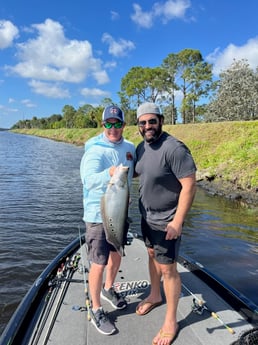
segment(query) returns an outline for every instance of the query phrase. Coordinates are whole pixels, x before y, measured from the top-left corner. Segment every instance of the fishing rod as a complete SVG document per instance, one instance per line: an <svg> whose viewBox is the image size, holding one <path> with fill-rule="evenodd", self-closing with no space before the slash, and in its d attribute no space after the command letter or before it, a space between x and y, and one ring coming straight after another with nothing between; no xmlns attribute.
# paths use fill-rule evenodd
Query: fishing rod
<svg viewBox="0 0 258 345"><path fill-rule="evenodd" d="M206 305L204 301L200 299L182 283L181 283L183 288L193 297L193 303L192 308L193 312L197 313L201 315L203 311L203 310L207 310L211 315L213 317L217 320L232 334L236 333L235 332L232 328L227 325L219 316L218 314L213 311L210 310Z"/></svg>
<svg viewBox="0 0 258 345"><path fill-rule="evenodd" d="M91 305L88 288L87 285L86 275L86 271L88 271L84 263L84 259L82 251L82 239L80 230L80 226L79 227L80 248L81 252L82 267L83 275L84 285L85 299L85 303L87 311L87 318L89 322L91 319Z"/></svg>
<svg viewBox="0 0 258 345"><path fill-rule="evenodd" d="M66 276L67 280L64 282L62 287L60 293L59 299L57 304L49 326L48 329L47 333L44 339L43 344L46 345L48 341L50 335L57 317L58 313L63 302L63 300L69 285L69 280L71 279L74 272L78 267L78 263L80 259L80 254L76 253L77 254L74 254L71 260L67 256L65 267L67 268L66 272Z"/></svg>
<svg viewBox="0 0 258 345"><path fill-rule="evenodd" d="M38 344L41 335L46 323L55 300L58 293L58 291L61 285L61 281L65 271L66 267L64 263L62 263L60 267L57 270L56 277L48 283L49 287L49 289L45 297L45 306L41 313L41 316L38 322L38 326L35 332L35 334L32 340L32 344Z"/></svg>

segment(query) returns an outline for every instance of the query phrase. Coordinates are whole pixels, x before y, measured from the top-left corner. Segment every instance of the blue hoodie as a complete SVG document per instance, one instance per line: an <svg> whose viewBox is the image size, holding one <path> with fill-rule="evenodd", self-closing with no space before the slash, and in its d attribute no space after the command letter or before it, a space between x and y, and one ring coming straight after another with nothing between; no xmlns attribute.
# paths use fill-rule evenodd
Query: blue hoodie
<svg viewBox="0 0 258 345"><path fill-rule="evenodd" d="M101 198L105 192L110 179L109 170L111 166L117 166L122 164L129 167L128 181L130 186L132 180L134 168L135 148L133 144L123 138L117 143L110 142L103 132L99 135L88 140L85 144L85 152L82 158L80 166L80 173L83 186L83 199L84 213L83 220L86 222L102 223L100 203L101 203Z"/></svg>

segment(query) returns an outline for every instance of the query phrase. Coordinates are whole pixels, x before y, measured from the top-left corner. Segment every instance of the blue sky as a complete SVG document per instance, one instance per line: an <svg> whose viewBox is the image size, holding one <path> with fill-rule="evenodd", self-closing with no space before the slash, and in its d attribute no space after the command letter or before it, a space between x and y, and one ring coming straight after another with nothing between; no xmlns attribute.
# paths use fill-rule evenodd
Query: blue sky
<svg viewBox="0 0 258 345"><path fill-rule="evenodd" d="M30 119L34 116L40 118L62 113L63 106L67 104L77 107L86 104L98 105L106 96L119 103L117 93L120 89L121 80L133 66L152 67L160 66L169 53L176 53L187 48L198 49L206 61L214 64L213 72L215 77L223 70L229 67L234 59L247 59L252 69L258 66L258 0L173 0L161 1L141 0L137 1L121 0L76 0L72 1L44 0L2 0L0 7L0 128L8 128L21 119Z"/></svg>

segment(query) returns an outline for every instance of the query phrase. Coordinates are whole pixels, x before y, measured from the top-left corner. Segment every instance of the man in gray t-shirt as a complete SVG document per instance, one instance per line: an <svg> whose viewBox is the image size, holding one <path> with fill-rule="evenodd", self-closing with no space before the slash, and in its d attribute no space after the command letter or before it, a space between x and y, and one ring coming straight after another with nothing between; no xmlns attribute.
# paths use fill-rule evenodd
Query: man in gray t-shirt
<svg viewBox="0 0 258 345"><path fill-rule="evenodd" d="M139 176L139 207L142 217L141 225L143 237L149 254L149 268L151 284L150 295L136 307L137 315L144 315L162 302L160 287L160 280L162 276L167 305L165 320L160 330L153 340L153 344L166 343L171 343L179 331L176 316L177 307L181 289L181 281L176 266L180 245L182 229L185 218L192 204L196 188L196 166L189 150L183 143L167 133L162 131L163 117L158 107L153 103L147 103L141 104L137 110L137 119L139 131L145 140L138 145L136 152L135 174Z"/></svg>

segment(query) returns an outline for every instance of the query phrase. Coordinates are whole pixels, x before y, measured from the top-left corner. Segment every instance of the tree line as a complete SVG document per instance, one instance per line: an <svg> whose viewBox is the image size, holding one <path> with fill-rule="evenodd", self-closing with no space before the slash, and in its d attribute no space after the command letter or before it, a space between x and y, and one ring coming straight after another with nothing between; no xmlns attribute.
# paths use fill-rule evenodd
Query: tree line
<svg viewBox="0 0 258 345"><path fill-rule="evenodd" d="M138 66L131 68L121 81L121 88L118 94L120 101L120 105L126 116L127 125L136 125L136 109L142 102L149 101L157 103L162 110L166 124L177 124L180 118L182 123L227 121L254 120L258 119L258 66L254 72L246 60L234 60L229 68L221 72L218 79L214 80L212 72L213 65L205 62L199 50L185 49L177 53L171 53L165 58L160 66L151 68ZM72 105L65 105L62 110L62 114L54 114L45 118L39 118L35 116L30 120L20 120L12 128L38 128L45 129L68 128L94 128L100 126L102 114L104 107L111 104L116 104L109 98L104 98L97 108L87 103L76 110Z"/></svg>

